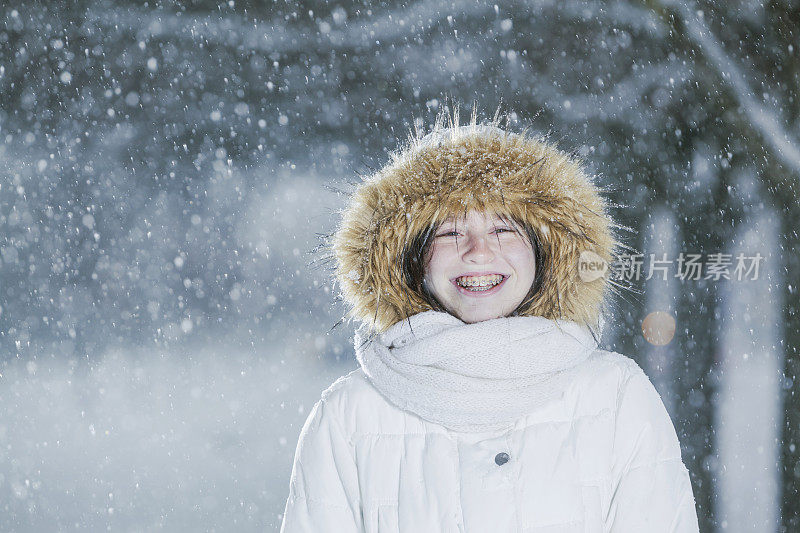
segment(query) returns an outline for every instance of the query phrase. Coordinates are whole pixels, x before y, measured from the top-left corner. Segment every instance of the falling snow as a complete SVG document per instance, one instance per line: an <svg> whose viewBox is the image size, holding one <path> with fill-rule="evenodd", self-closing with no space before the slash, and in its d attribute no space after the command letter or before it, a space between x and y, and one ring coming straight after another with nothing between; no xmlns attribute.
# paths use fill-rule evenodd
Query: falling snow
<svg viewBox="0 0 800 533"><path fill-rule="evenodd" d="M634 357L650 375L676 424L703 531L800 531L800 411L798 387L797 182L800 171L797 11L777 3L613 2L533 2L528 5L455 1L327 3L166 2L85 2L47 7L22 2L0 13L0 409L0 530L277 530L283 512L295 442L308 410L332 379L356 367L345 310L331 281L325 242L354 183L381 165L415 127L427 128L439 112L460 102L465 115L476 100L481 118L491 118L499 105L512 127L548 134L583 159L611 200L626 243L646 257L687 253L764 255L759 280L645 278L618 303L606 325L605 346ZM666 344L648 342L643 320L668 315L675 330Z"/></svg>

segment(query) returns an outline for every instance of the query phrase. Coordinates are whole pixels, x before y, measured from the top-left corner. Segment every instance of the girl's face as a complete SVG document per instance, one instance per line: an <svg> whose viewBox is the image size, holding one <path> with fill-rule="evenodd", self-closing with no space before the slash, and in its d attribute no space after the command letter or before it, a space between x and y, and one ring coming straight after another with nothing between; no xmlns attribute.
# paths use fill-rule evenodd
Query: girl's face
<svg viewBox="0 0 800 533"><path fill-rule="evenodd" d="M468 212L466 218L451 218L444 222L435 233L429 250L424 279L425 286L447 310L466 323L472 323L506 316L516 309L528 293L534 281L536 267L532 245L523 230L496 216L473 210Z"/></svg>

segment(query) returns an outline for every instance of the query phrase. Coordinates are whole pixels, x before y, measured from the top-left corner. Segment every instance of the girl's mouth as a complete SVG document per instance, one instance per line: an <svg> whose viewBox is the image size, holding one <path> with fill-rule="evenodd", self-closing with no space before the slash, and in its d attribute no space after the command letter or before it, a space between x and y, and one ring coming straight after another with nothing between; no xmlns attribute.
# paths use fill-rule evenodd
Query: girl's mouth
<svg viewBox="0 0 800 533"><path fill-rule="evenodd" d="M501 287L508 277L500 274L490 274L492 275L470 276L461 276L452 281L460 293L475 296L482 296L492 294L499 291Z"/></svg>

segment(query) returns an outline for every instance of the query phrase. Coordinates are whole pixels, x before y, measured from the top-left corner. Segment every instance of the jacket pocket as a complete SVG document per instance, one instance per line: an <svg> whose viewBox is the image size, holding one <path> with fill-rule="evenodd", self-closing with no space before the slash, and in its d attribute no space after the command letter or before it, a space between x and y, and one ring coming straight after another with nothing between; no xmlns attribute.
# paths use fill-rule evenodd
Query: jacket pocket
<svg viewBox="0 0 800 533"><path fill-rule="evenodd" d="M564 523L548 525L523 528L523 533L584 533L589 530L585 529L585 525L583 521L573 521Z"/></svg>
<svg viewBox="0 0 800 533"><path fill-rule="evenodd" d="M398 506L389 504L390 505L379 505L377 508L377 533L399 533Z"/></svg>
<svg viewBox="0 0 800 533"><path fill-rule="evenodd" d="M398 505L394 503L374 503L364 508L364 533L399 533Z"/></svg>
<svg viewBox="0 0 800 533"><path fill-rule="evenodd" d="M603 533L603 525L602 508L600 487L596 486L582 486L582 496L584 507L585 533Z"/></svg>

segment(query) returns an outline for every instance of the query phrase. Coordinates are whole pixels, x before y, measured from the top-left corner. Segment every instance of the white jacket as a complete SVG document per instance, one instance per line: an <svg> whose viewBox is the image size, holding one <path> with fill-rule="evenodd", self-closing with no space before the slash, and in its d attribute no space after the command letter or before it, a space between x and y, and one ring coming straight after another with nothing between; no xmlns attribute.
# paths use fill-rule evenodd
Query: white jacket
<svg viewBox="0 0 800 533"><path fill-rule="evenodd" d="M309 532L364 533L490 532L494 533L695 532L699 531L691 484L673 424L655 388L635 361L617 353L599 350L581 364L578 376L561 396L515 422L514 428L488 433L459 433L424 420L387 402L359 369L337 380L314 406L302 430L297 447L281 533Z"/></svg>

